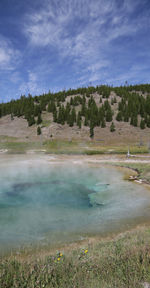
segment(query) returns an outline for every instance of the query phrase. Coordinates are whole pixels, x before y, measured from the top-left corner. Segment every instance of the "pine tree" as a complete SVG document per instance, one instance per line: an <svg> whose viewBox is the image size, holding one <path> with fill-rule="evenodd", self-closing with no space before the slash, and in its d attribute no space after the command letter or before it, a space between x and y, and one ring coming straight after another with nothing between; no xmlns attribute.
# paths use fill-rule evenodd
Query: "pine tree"
<svg viewBox="0 0 150 288"><path fill-rule="evenodd" d="M31 116L30 118L29 116L28 122L28 126L31 126L35 124L35 120L33 116Z"/></svg>
<svg viewBox="0 0 150 288"><path fill-rule="evenodd" d="M70 100L70 105L74 105L74 102L72 96Z"/></svg>
<svg viewBox="0 0 150 288"><path fill-rule="evenodd" d="M13 113L11 113L11 121L14 120Z"/></svg>
<svg viewBox="0 0 150 288"><path fill-rule="evenodd" d="M115 104L114 103L114 99L112 97L111 99L111 105Z"/></svg>
<svg viewBox="0 0 150 288"><path fill-rule="evenodd" d="M145 121L142 119L141 118L140 127L141 129L145 129Z"/></svg>
<svg viewBox="0 0 150 288"><path fill-rule="evenodd" d="M114 132L115 130L115 126L113 122L112 121L110 128L110 132Z"/></svg>
<svg viewBox="0 0 150 288"><path fill-rule="evenodd" d="M128 111L125 111L124 116L124 122L128 122L129 120L129 118Z"/></svg>
<svg viewBox="0 0 150 288"><path fill-rule="evenodd" d="M122 121L122 113L123 112L119 111L116 117L117 122L118 121Z"/></svg>
<svg viewBox="0 0 150 288"><path fill-rule="evenodd" d="M84 125L87 126L89 125L88 119L88 115L86 114L85 116Z"/></svg>
<svg viewBox="0 0 150 288"><path fill-rule="evenodd" d="M77 125L81 130L81 115L79 110L77 118Z"/></svg>
<svg viewBox="0 0 150 288"><path fill-rule="evenodd" d="M53 113L53 121L56 122L57 122L57 111L56 109Z"/></svg>
<svg viewBox="0 0 150 288"><path fill-rule="evenodd" d="M94 126L91 120L90 123L90 138L92 139L94 136Z"/></svg>
<svg viewBox="0 0 150 288"><path fill-rule="evenodd" d="M106 110L106 120L107 122L111 122L112 120L112 113L111 108L108 108L107 112Z"/></svg>
<svg viewBox="0 0 150 288"><path fill-rule="evenodd" d="M76 122L76 111L74 107L73 108L71 113L72 115L73 123Z"/></svg>
<svg viewBox="0 0 150 288"><path fill-rule="evenodd" d="M41 113L38 114L37 125L38 125L42 123Z"/></svg>
<svg viewBox="0 0 150 288"><path fill-rule="evenodd" d="M72 112L69 115L68 123L71 128L74 125L74 113ZM73 110L72 110L73 111Z"/></svg>
<svg viewBox="0 0 150 288"><path fill-rule="evenodd" d="M81 121L80 118L77 122L78 127L81 129Z"/></svg>
<svg viewBox="0 0 150 288"><path fill-rule="evenodd" d="M37 128L37 135L41 135L41 129L39 125Z"/></svg>
<svg viewBox="0 0 150 288"><path fill-rule="evenodd" d="M64 125L65 121L63 111L63 109L61 105L59 108L57 120L57 123L59 123L63 125Z"/></svg>
<svg viewBox="0 0 150 288"><path fill-rule="evenodd" d="M112 102L117 103L117 100L115 95L114 100L114 101Z"/></svg>
<svg viewBox="0 0 150 288"><path fill-rule="evenodd" d="M39 105L35 105L34 108L34 116L37 117L40 112L41 114L41 110Z"/></svg>
<svg viewBox="0 0 150 288"><path fill-rule="evenodd" d="M150 128L150 115L147 120L147 127Z"/></svg>
<svg viewBox="0 0 150 288"><path fill-rule="evenodd" d="M137 115L132 115L130 124L136 127L137 127L138 122Z"/></svg>
<svg viewBox="0 0 150 288"><path fill-rule="evenodd" d="M51 109L51 103L49 102L47 110L49 113L52 112Z"/></svg>
<svg viewBox="0 0 150 288"><path fill-rule="evenodd" d="M106 123L104 117L103 117L101 121L101 128L105 128L106 127Z"/></svg>

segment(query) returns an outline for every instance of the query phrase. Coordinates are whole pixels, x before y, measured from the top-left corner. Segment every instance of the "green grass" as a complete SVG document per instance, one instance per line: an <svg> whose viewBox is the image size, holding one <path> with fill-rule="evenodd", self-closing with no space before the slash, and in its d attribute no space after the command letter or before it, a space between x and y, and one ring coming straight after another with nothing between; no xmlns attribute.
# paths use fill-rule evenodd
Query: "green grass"
<svg viewBox="0 0 150 288"><path fill-rule="evenodd" d="M39 140L35 142L28 141L22 142L18 140L14 137L1 136L0 139L0 149L8 149L10 153L24 153L28 150L33 149L45 149L47 153L64 154L83 154L88 155L109 154L126 154L128 150L128 146L126 145L104 145L104 143L101 143L101 145L95 141L84 141L74 140L70 141L64 140L58 140L54 139L43 141L43 144L41 137L38 138ZM141 146L134 145L130 146L130 153L133 154L140 154L149 153L147 146ZM45 121L43 125L47 125Z"/></svg>
<svg viewBox="0 0 150 288"><path fill-rule="evenodd" d="M80 145L83 144L77 141L58 140L50 140L52 141L47 141L43 142L43 146L45 150L46 148L47 153L65 154L84 154L85 149L84 146Z"/></svg>
<svg viewBox="0 0 150 288"><path fill-rule="evenodd" d="M0 142L0 149L8 149L8 152L11 153L24 153L28 150L33 149L40 149L41 147L41 146L40 142L15 142L17 141L13 142L8 141L6 142Z"/></svg>
<svg viewBox="0 0 150 288"><path fill-rule="evenodd" d="M41 128L45 127L49 127L51 123L51 121L49 120L43 120L41 126Z"/></svg>
<svg viewBox="0 0 150 288"><path fill-rule="evenodd" d="M128 146L124 145L122 146L117 145L119 146L103 145L98 145L96 142L92 141L83 141L83 142L76 140L69 141L65 140L53 140L49 141L49 140L43 143L44 148L48 153L65 154L84 154L88 155L107 154L126 154L128 150ZM149 151L146 145L141 147L134 145L130 147L130 153L133 154L141 154L148 153Z"/></svg>
<svg viewBox="0 0 150 288"><path fill-rule="evenodd" d="M16 137L12 137L3 135L0 135L0 144L2 141L2 143L10 141L15 142L13 141L17 141L17 138Z"/></svg>
<svg viewBox="0 0 150 288"><path fill-rule="evenodd" d="M58 288L95 288L99 287L104 288L125 288L129 287L134 288L138 288L143 287L142 283L146 282L150 283L150 229L146 228L138 232L133 232L127 233L116 240L107 240L98 242L82 249L68 250L60 257L55 252L53 255L42 258L34 258L17 260L16 256L8 258L1 259L0 268L0 287L14 287L29 288L33 287ZM88 253L85 253L85 249L88 249Z"/></svg>

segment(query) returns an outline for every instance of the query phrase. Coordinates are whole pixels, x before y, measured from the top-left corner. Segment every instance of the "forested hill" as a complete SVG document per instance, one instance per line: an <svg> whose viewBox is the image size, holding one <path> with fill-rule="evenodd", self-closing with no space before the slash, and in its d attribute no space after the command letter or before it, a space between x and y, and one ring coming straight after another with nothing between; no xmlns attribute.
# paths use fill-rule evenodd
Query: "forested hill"
<svg viewBox="0 0 150 288"><path fill-rule="evenodd" d="M62 125L66 124L71 127L75 125L80 129L85 126L90 127L89 134L91 138L94 136L94 128L97 127L105 128L107 122L110 122L110 132L114 132L116 128L115 125L116 121L121 122L127 122L131 125L137 127L139 126L141 129L150 128L150 84L143 84L141 85L114 87L104 85L93 87L73 89L56 93L49 93L33 97L29 94L27 97L23 96L17 100L13 100L7 103L0 103L0 118L7 115L10 115L12 122L15 117L24 118L28 121L28 126L37 125L37 133L40 134L42 125L42 115L46 112L51 117L52 121Z"/></svg>

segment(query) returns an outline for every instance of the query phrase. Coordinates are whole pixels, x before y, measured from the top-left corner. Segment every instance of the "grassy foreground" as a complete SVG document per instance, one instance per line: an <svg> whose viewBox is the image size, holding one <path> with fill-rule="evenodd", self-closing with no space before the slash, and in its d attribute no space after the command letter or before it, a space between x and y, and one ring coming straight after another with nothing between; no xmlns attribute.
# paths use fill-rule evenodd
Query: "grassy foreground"
<svg viewBox="0 0 150 288"><path fill-rule="evenodd" d="M130 287L134 288L143 287L145 282L150 283L150 228L140 228L140 230L129 232L119 236L115 239L111 240L102 240L94 244L89 245L83 249L70 250L71 248L65 252L60 251L59 253L43 258L25 259L22 257L20 261L17 256L12 256L9 258L1 259L0 268L0 287L18 287L25 288L42 287L49 288L53 287L58 288L86 288L107 287L125 288Z"/></svg>

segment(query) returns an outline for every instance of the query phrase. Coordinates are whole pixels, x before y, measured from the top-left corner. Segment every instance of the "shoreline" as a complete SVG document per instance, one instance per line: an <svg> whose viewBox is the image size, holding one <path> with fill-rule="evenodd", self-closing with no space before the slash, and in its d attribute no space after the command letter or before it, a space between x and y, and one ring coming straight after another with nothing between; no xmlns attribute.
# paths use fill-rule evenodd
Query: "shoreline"
<svg viewBox="0 0 150 288"><path fill-rule="evenodd" d="M48 257L58 254L60 252L64 255L70 254L74 251L79 251L91 248L95 247L94 246L108 243L113 242L111 243L116 242L123 239L127 237L127 238L131 237L135 234L142 235L143 231L145 233L150 230L150 221L149 223L137 224L136 226L123 231L114 232L107 235L103 236L98 235L88 236L81 240L73 241L67 243L57 244L54 246L47 244L48 245L44 247L41 245L37 246L39 245L24 246L19 249L17 248L0 256L1 259L14 259L20 262L20 263L25 261L29 263L38 259L38 261L43 260Z"/></svg>

